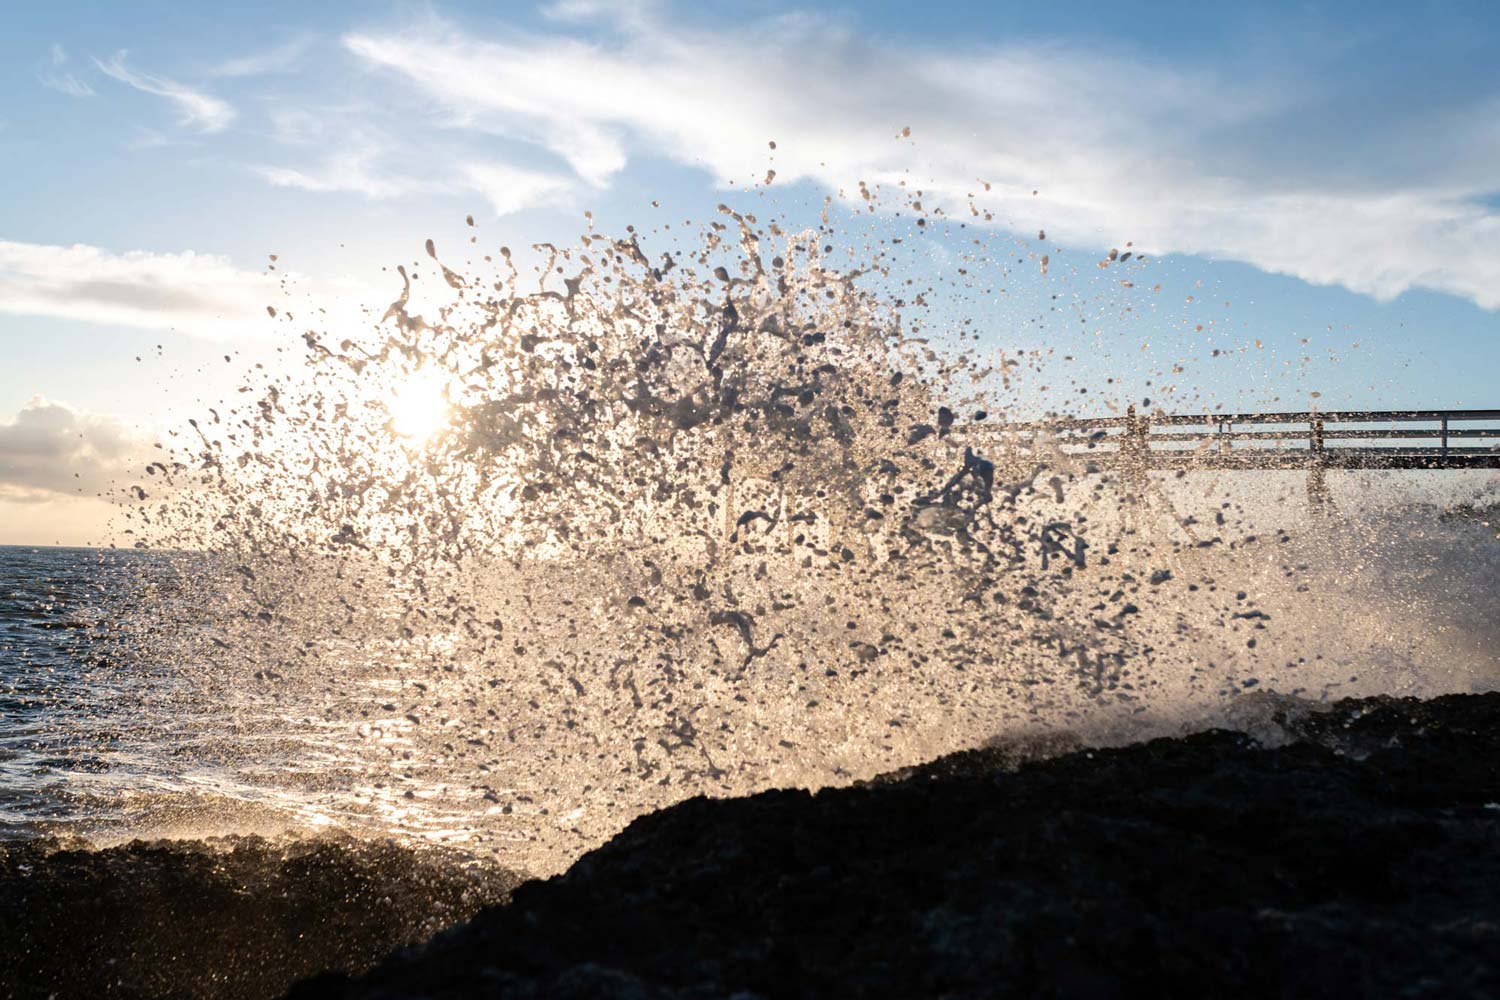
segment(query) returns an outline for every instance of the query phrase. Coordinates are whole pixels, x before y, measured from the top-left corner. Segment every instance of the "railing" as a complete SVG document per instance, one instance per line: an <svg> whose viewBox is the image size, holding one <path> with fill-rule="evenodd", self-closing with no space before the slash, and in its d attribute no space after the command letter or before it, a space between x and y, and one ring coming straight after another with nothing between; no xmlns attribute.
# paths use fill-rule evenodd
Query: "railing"
<svg viewBox="0 0 1500 1000"><path fill-rule="evenodd" d="M1050 433L1065 452L1113 464L1134 458L1149 468L1285 469L1308 468L1347 469L1417 469L1500 468L1500 409L1456 410L1320 411L1179 415L1135 415L1099 418L1062 418L1052 421L1004 424L995 429L1002 433ZM1346 426L1388 423L1389 427Z"/></svg>

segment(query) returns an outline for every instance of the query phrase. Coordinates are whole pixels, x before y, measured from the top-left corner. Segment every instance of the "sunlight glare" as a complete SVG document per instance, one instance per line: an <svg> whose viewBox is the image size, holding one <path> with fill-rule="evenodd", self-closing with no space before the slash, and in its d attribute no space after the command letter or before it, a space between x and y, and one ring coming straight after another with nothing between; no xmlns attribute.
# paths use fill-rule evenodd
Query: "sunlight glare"
<svg viewBox="0 0 1500 1000"><path fill-rule="evenodd" d="M446 393L446 381L440 372L418 370L407 377L404 383L394 388L386 405L391 417L391 427L396 435L414 444L424 443L449 423L451 412Z"/></svg>

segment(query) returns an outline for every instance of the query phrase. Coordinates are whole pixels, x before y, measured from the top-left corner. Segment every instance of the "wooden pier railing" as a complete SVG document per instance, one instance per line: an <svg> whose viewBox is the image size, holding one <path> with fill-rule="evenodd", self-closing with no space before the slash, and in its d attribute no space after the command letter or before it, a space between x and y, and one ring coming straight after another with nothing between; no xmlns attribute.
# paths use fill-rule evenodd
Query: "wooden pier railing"
<svg viewBox="0 0 1500 1000"><path fill-rule="evenodd" d="M999 433L1048 433L1056 437L1063 451L1111 464L1128 462L1158 469L1495 469L1500 468L1500 409L1453 410L1320 411L1175 415L1138 415L1098 418L1061 418L1052 421L1000 424Z"/></svg>

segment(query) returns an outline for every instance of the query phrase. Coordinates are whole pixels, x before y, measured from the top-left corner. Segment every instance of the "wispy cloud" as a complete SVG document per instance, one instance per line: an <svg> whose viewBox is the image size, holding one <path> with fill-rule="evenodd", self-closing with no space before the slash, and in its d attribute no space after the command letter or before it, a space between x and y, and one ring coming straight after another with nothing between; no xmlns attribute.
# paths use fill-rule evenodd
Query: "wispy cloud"
<svg viewBox="0 0 1500 1000"><path fill-rule="evenodd" d="M471 163L464 166L461 175L470 189L480 194L487 199L498 217L542 205L564 204L576 186L568 177L522 169L507 164L493 163Z"/></svg>
<svg viewBox="0 0 1500 1000"><path fill-rule="evenodd" d="M117 255L88 245L60 246L0 241L0 314L42 316L176 332L213 339L265 336L273 331L265 307L282 304L286 299L277 276L238 269L223 257L196 253L164 254L136 251Z"/></svg>
<svg viewBox="0 0 1500 1000"><path fill-rule="evenodd" d="M41 74L38 79L43 85L75 98L85 98L95 96L95 92L91 86L80 80L71 73L55 74Z"/></svg>
<svg viewBox="0 0 1500 1000"><path fill-rule="evenodd" d="M210 72L212 76L234 78L286 73L296 68L308 50L318 40L312 35L303 33L279 45L225 61L214 67Z"/></svg>
<svg viewBox="0 0 1500 1000"><path fill-rule="evenodd" d="M582 22L594 20L604 20L627 26L644 27L661 14L666 7L665 0L558 0L541 8L542 14L551 19L564 22Z"/></svg>
<svg viewBox="0 0 1500 1000"><path fill-rule="evenodd" d="M553 38L508 44L466 41L454 34L424 37L406 34L391 36L352 35L345 39L346 47L373 64L398 71L441 102L453 125L484 129L538 144L565 159L578 176L594 186L603 186L628 163L618 126L629 124L618 105L639 89L641 72L621 59L604 66L609 56L595 47L571 39ZM593 83L603 88L626 87L626 92L586 94ZM485 59L504 59L512 64L505 67L481 66ZM464 79L464 74L482 68L480 75Z"/></svg>
<svg viewBox="0 0 1500 1000"><path fill-rule="evenodd" d="M69 60L66 50L54 42L49 49L50 70L39 74L38 79L43 85L75 98L83 98L95 96L95 92L91 86L77 78L74 74L63 69Z"/></svg>
<svg viewBox="0 0 1500 1000"><path fill-rule="evenodd" d="M129 68L125 62L127 53L122 50L108 61L94 60L97 67L107 75L140 91L166 99L177 108L180 124L208 133L224 131L236 117L235 109L225 101L165 78L140 73Z"/></svg>
<svg viewBox="0 0 1500 1000"><path fill-rule="evenodd" d="M382 165L380 147L373 142L358 142L336 149L315 165L301 168L267 165L258 165L251 168L257 175L272 185L323 193L336 192L356 193L372 199L386 199L432 190L431 182L389 171Z"/></svg>
<svg viewBox="0 0 1500 1000"><path fill-rule="evenodd" d="M93 496L110 491L118 479L143 464L147 446L114 418L89 414L36 395L10 421L0 420L0 501L41 502L60 496Z"/></svg>
<svg viewBox="0 0 1500 1000"><path fill-rule="evenodd" d="M567 175L532 170L497 161L474 158L436 169L429 162L420 176L392 164L399 160L399 145L374 132L364 132L332 144L334 149L314 164L296 168L276 165L256 165L250 169L271 185L322 193L354 193L376 201L421 194L478 194L489 203L498 217L531 208L564 203L577 184Z"/></svg>
<svg viewBox="0 0 1500 1000"><path fill-rule="evenodd" d="M1225 258L1386 299L1416 287L1446 292L1500 309L1500 213L1485 202L1478 178L1456 178L1437 156L1409 164L1399 173L1373 177L1337 156L1318 156L1319 172L1293 177L1251 157L1221 154L1224 137L1294 119L1310 97L1268 79L1248 79L1076 46L1020 45L960 50L889 44L862 36L843 21L795 13L725 30L694 29L597 0L568 0L551 11L562 26L595 17L587 40L568 33L479 38L430 20L398 31L366 31L345 37L346 49L405 83L443 126L488 132L537 145L562 159L586 185L606 186L637 150L702 167L720 181L747 180L768 166L768 141L775 140L778 182L809 180L838 192L859 183L911 179L954 209L975 194L1003 225L1047 232L1064 243L1109 246L1129 239L1150 253L1183 252ZM917 146L894 137L907 125Z"/></svg>
<svg viewBox="0 0 1500 1000"><path fill-rule="evenodd" d="M126 144L126 148L134 150L155 149L178 147L193 147L201 145L201 140L189 138L184 138L167 135L155 129L140 126L136 128L134 137Z"/></svg>
<svg viewBox="0 0 1500 1000"><path fill-rule="evenodd" d="M288 107L272 107L268 112L272 127L271 137L277 142L287 145L308 145L317 140L324 132L324 123L319 116L302 108Z"/></svg>

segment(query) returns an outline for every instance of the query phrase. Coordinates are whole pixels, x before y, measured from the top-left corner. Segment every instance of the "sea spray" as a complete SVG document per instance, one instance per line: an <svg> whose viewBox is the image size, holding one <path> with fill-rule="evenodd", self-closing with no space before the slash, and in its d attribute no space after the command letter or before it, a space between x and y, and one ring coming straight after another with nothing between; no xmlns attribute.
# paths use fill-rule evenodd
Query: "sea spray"
<svg viewBox="0 0 1500 1000"><path fill-rule="evenodd" d="M1223 707L1256 690L1316 699L1393 687L1405 692L1482 685L1494 678L1494 647L1479 642L1435 680L1420 675L1451 648L1395 635L1426 628L1428 610L1336 598L1351 558L1380 558L1383 538L1364 521L1321 521L1216 476L1191 472L1140 493L1101 460L1064 452L1047 434L1008 428L1024 366L1004 353L963 348L962 332L922 329L923 294L906 292L889 246L867 245L862 261L830 226L798 232L722 206L719 220L660 249L634 232L533 248L539 266L525 278L509 251L451 264L430 240L420 261L394 269L400 295L364 329L329 329L282 309L276 316L302 337L301 372L248 377L239 400L207 409L164 449L133 512L140 545L171 550L206 610L193 630L140 635L160 658L194 666L197 685L272 741L282 729L327 748L289 780L304 816L462 841L538 871L556 867L643 811L687 796L849 781L1011 733L1069 732L1104 741L1234 718ZM1476 579L1497 578L1492 552Z"/></svg>

